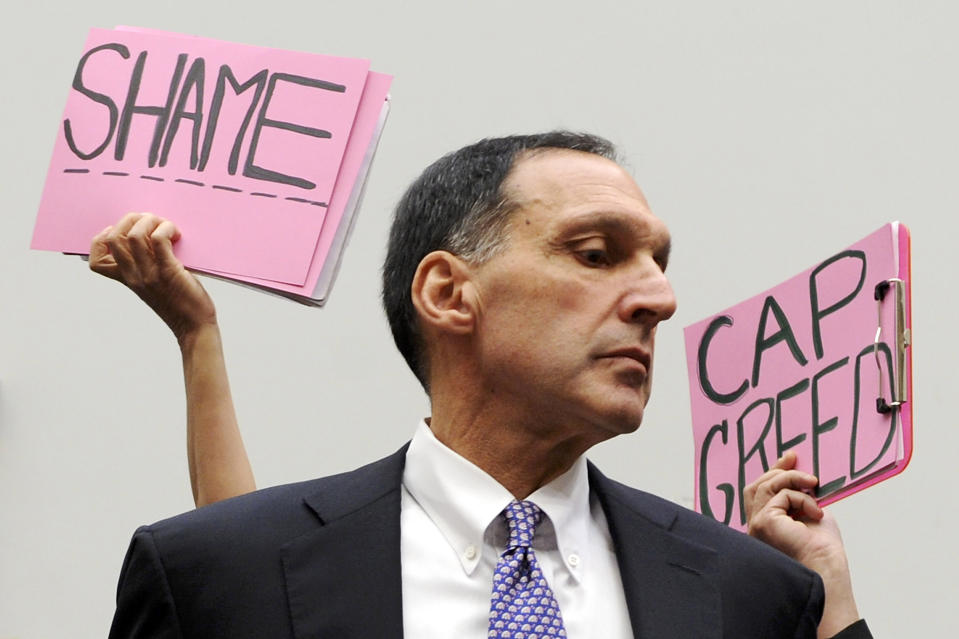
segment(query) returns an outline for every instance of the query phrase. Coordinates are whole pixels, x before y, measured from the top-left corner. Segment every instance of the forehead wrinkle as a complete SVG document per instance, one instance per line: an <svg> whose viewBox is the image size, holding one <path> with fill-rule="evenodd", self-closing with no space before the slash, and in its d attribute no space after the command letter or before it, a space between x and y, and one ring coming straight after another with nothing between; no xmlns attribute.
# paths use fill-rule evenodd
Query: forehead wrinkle
<svg viewBox="0 0 959 639"><path fill-rule="evenodd" d="M561 249L565 244L579 236L591 233L602 233L617 242L626 241L633 247L629 250L649 250L662 268L666 268L671 250L672 238L665 224L650 213L638 216L634 213L618 210L587 211L570 218L552 220L549 228L547 242L553 251Z"/></svg>
<svg viewBox="0 0 959 639"><path fill-rule="evenodd" d="M645 199L632 177L617 162L601 156L576 150L547 148L525 152L517 156L501 186L504 195L519 203L532 203L536 201L548 206L559 201L577 199L577 191L585 189L613 190L628 197L637 198L645 204Z"/></svg>
<svg viewBox="0 0 959 639"><path fill-rule="evenodd" d="M511 184L504 194L513 205L513 213L532 212L539 210L554 210L565 208L568 213L565 217L553 216L547 218L546 223L551 226L555 222L568 222L582 217L584 225L591 219L597 224L597 216L604 216L607 226L617 225L625 228L629 226L644 227L651 226L645 218L653 216L641 194L632 194L606 182L572 185L551 179L557 188L538 194L529 194L515 184ZM628 198L629 202L624 202L623 195Z"/></svg>
<svg viewBox="0 0 959 639"><path fill-rule="evenodd" d="M607 232L624 231L641 238L657 236L658 242L668 253L669 233L664 223L652 214L644 195L632 177L618 164L612 160L575 151L551 150L542 153L518 158L502 186L503 195L513 204L510 225L515 229L531 218L520 218L524 213L533 217L551 239L564 234L572 223L579 227L605 227ZM590 163L584 166L578 163L556 163L564 156L571 159L585 159ZM664 253L657 245L657 253Z"/></svg>
<svg viewBox="0 0 959 639"><path fill-rule="evenodd" d="M648 225L631 215L625 215L610 211L603 210L581 214L575 217L556 221L559 226L559 230L562 235L572 235L586 231L599 230L609 233L627 233L631 235L645 236L649 234Z"/></svg>
<svg viewBox="0 0 959 639"><path fill-rule="evenodd" d="M615 204L614 208L622 208L623 198L637 202L644 210L648 211L648 205L641 191L631 180L622 184L616 183L606 179L598 178L588 181L571 182L563 179L558 175L539 173L522 185L515 179L510 179L504 183L504 195L517 204L519 209L538 205L548 208L554 208L563 203L573 202L571 208L577 208L581 206L602 207L604 202Z"/></svg>

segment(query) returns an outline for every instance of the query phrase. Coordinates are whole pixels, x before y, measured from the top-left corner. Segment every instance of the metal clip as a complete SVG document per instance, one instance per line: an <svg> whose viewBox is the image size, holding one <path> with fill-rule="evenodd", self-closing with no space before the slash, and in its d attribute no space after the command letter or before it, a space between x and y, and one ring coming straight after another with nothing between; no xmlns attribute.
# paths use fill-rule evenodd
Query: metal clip
<svg viewBox="0 0 959 639"><path fill-rule="evenodd" d="M911 344L911 330L905 326L905 297L904 282L898 278L891 278L880 282L875 287L874 297L877 301L878 315L878 325L873 349L879 373L879 386L876 406L879 413L888 413L908 401L908 391L906 387L906 358L905 349ZM894 375L891 401L887 402L884 397L883 382L883 367L881 362L879 345L881 341L882 329L882 303L890 287L895 287L896 292L895 297L896 310L895 315L895 331L896 369Z"/></svg>

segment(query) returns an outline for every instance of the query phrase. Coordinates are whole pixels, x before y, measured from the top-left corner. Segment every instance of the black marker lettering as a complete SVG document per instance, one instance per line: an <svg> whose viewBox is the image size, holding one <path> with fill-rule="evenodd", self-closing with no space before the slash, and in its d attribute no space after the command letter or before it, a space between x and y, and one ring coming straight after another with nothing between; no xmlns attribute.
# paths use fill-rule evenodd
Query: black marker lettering
<svg viewBox="0 0 959 639"><path fill-rule="evenodd" d="M177 88L187 59L187 54L179 54L174 74L171 79L167 101L164 106L145 106L137 105L136 101L139 91L147 54L146 50L139 55L134 67L124 107L120 118L114 158L118 161L123 160L130 128L131 121L134 114L140 114L156 116L157 120L148 158L148 166L152 168L156 165L162 138L172 110Z"/></svg>
<svg viewBox="0 0 959 639"><path fill-rule="evenodd" d="M193 127L191 145L190 168L196 170L198 162L200 133L203 119L203 90L205 74L205 62L203 58L197 58L192 63L183 83L165 138L159 161L161 167L166 165L169 152L179 127L180 121L185 118L193 121ZM194 99L194 111L185 111L186 104L192 92Z"/></svg>
<svg viewBox="0 0 959 639"><path fill-rule="evenodd" d="M812 318L812 334L814 347L817 359L822 359L824 355L820 323L826 316L837 311L851 302L861 290L866 276L866 257L864 252L859 250L848 250L839 253L822 263L811 272L809 281L810 303ZM819 309L819 295L817 281L817 276L830 266L843 259L858 259L861 263L861 270L858 282L853 291L838 301L824 309Z"/></svg>
<svg viewBox="0 0 959 639"><path fill-rule="evenodd" d="M774 403L772 398L762 398L749 405L737 421L737 431L739 458L738 471L738 488L740 519L741 525L746 523L745 505L743 499L744 488L746 484L745 475L745 466L752 457L758 452L764 473L768 470L770 466L765 451L765 439L768 434L773 422ZM765 406L767 410L766 420L760 435L749 451L745 453L745 427L744 423L748 415L759 406Z"/></svg>
<svg viewBox="0 0 959 639"><path fill-rule="evenodd" d="M813 474L821 480L815 491L817 497L830 494L845 484L846 478L840 477L829 482L823 482L820 472L820 438L823 434L836 428L839 419L835 415L824 422L820 421L819 381L825 376L845 366L849 360L848 356L827 366L812 377L812 389L811 393L812 411L812 440Z"/></svg>
<svg viewBox="0 0 959 639"><path fill-rule="evenodd" d="M285 73L273 73L270 77L267 91L257 117L243 173L247 177L286 184L306 189L315 189L316 184L303 178L287 175L254 165L256 151L261 131L266 126L318 138L331 138L331 132L324 130L267 118L267 111L278 81L282 81L319 89L343 93L347 87L328 82Z"/></svg>
<svg viewBox="0 0 959 639"><path fill-rule="evenodd" d="M117 52L123 59L128 59L130 55L128 48L121 44L115 43L109 43L93 48L82 56L78 64L74 77L72 86L75 90L94 101L107 107L109 114L109 128L102 143L91 152L85 153L78 149L74 139L72 126L69 119L65 119L63 124L65 137L68 147L79 159L88 160L98 156L105 150L112 140L118 117L118 107L111 98L103 94L90 90L84 86L82 77L85 64L92 55L101 51L110 50Z"/></svg>
<svg viewBox="0 0 959 639"><path fill-rule="evenodd" d="M752 387L754 388L758 386L762 355L765 351L785 340L793 357L802 367L806 365L807 361L798 344L788 321L784 313L772 295L766 297L762 311L756 337L752 377ZM770 309L774 315L779 328L773 335L765 338L766 325Z"/></svg>
<svg viewBox="0 0 959 639"><path fill-rule="evenodd" d="M787 441L783 442L782 421L782 404L786 400L797 396L808 389L810 384L809 379L805 378L799 382L785 389L777 394L775 402L776 452L777 459L781 457L785 452L799 444L806 439L806 432L798 435Z"/></svg>
<svg viewBox="0 0 959 639"><path fill-rule="evenodd" d="M728 423L724 419L721 424L713 425L706 435L700 457L699 478L699 493L701 510L703 514L715 520L717 519L709 503L709 492L707 472L707 460L712 441L717 434L721 435L723 444L727 444ZM723 483L715 486L725 494L725 510L722 522L728 526L733 509L734 489L730 483Z"/></svg>
<svg viewBox="0 0 959 639"><path fill-rule="evenodd" d="M856 464L856 456L858 425L861 391L861 383L860 374L862 361L865 356L869 365L873 363L874 353L874 345L869 345L858 354L855 367L854 406L854 412L850 442L850 480L855 480L870 471L886 453L893 441L898 428L899 416L899 410L893 410L890 414L890 423L886 438L881 449L874 459L857 471ZM879 342L879 350L884 354L890 396L893 390L893 369L892 356L889 346L883 342ZM870 401L869 407L875 406Z"/></svg>
<svg viewBox="0 0 959 639"><path fill-rule="evenodd" d="M709 325L703 335L699 344L697 357L699 381L703 391L711 401L720 404L731 404L740 398L748 388L748 380L744 379L741 385L735 390L729 393L722 393L716 390L709 379L707 368L708 350L712 340L722 326L733 326L733 319L728 316L715 317Z"/></svg>
<svg viewBox="0 0 959 639"><path fill-rule="evenodd" d="M226 65L222 65L219 70L215 89L211 105L198 166L198 171L203 171L208 161L224 97L226 82L228 81L235 95L239 95L252 87L256 86L250 105L238 131L229 157L228 168L229 175L235 175L237 168L242 141L267 81L268 71L264 69L253 76L243 84L238 82L230 67Z"/></svg>

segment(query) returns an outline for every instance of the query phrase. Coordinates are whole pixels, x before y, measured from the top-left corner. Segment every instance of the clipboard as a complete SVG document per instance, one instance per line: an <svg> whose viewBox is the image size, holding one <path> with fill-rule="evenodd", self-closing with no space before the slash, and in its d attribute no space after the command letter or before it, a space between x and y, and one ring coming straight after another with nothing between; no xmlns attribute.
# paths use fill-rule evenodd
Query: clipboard
<svg viewBox="0 0 959 639"><path fill-rule="evenodd" d="M911 273L911 238L906 225L894 221L773 288L684 328L695 447L694 488L696 510L740 530L746 529L742 490L789 450L797 452L797 468L821 478L815 494L820 506L832 503L901 473L912 459L913 445Z"/></svg>
<svg viewBox="0 0 959 639"><path fill-rule="evenodd" d="M898 460L886 470L874 474L849 488L818 500L819 505L826 505L901 473L911 461L913 450L913 402L911 401L913 384L912 372L911 235L907 227L899 222L893 222L882 228L889 228L896 260L896 277L875 283L874 296L877 302L878 314L875 344L881 343L888 331L888 315L882 312L892 304L895 317L891 338L894 342L897 360L894 380L890 380L891 401L886 401L884 385L880 381L876 403L879 414L896 413L900 421L902 450Z"/></svg>

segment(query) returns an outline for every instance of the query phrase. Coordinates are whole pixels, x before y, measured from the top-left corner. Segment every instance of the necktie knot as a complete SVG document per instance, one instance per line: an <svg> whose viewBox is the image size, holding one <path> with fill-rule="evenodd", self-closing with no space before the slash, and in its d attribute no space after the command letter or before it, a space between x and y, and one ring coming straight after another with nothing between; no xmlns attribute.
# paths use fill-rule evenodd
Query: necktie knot
<svg viewBox="0 0 959 639"><path fill-rule="evenodd" d="M526 501L513 500L504 511L509 531L508 548L527 548L531 546L536 527L542 519L542 510L532 502Z"/></svg>
<svg viewBox="0 0 959 639"><path fill-rule="evenodd" d="M499 559L493 575L488 632L488 639L554 639L566 637L561 613L553 592L543 574L531 545L535 530L542 517L542 510L531 502L514 500L504 510L510 534L509 546Z"/></svg>

